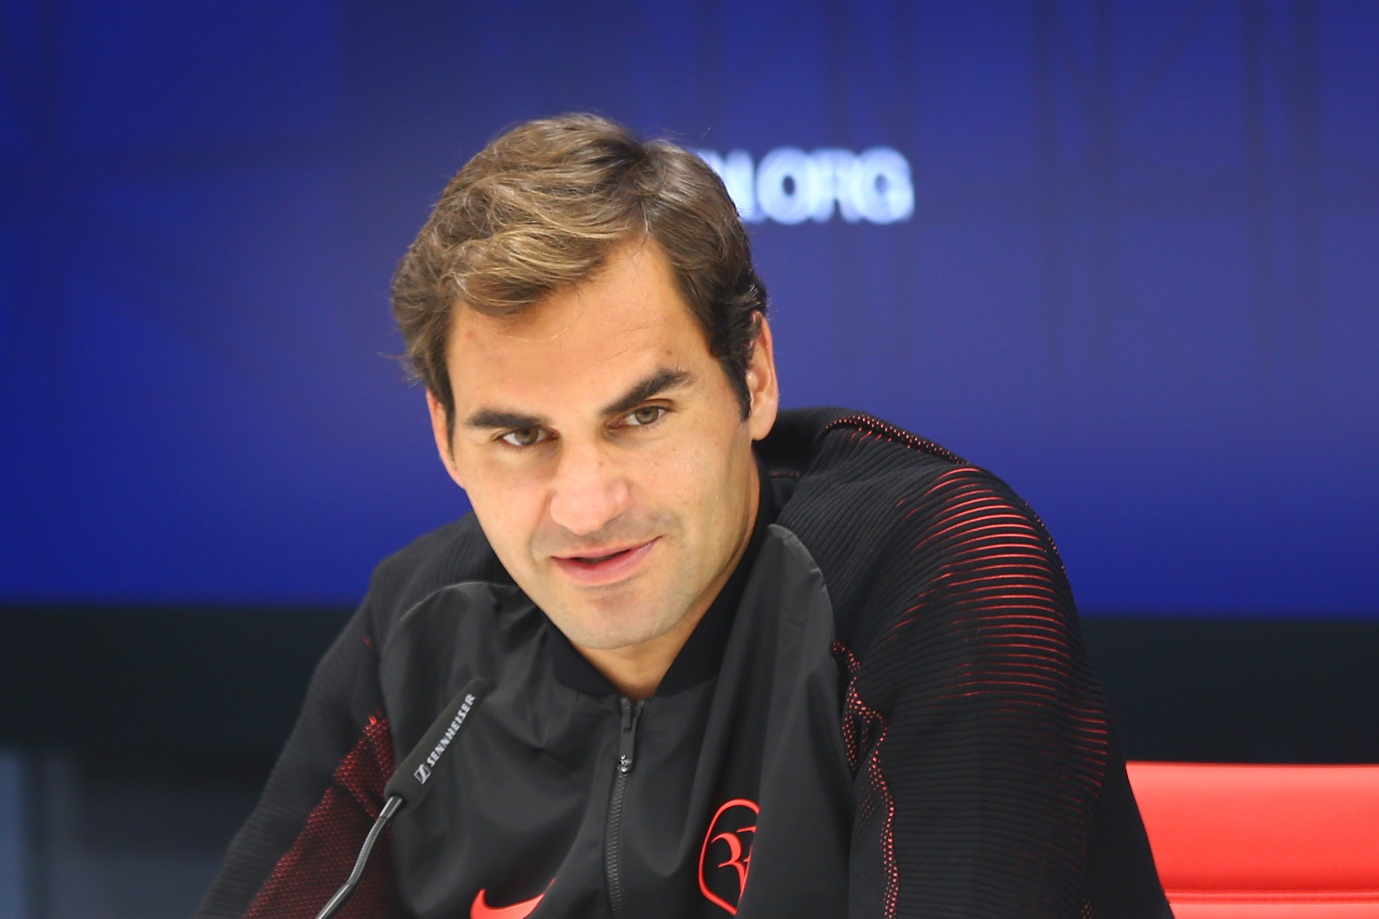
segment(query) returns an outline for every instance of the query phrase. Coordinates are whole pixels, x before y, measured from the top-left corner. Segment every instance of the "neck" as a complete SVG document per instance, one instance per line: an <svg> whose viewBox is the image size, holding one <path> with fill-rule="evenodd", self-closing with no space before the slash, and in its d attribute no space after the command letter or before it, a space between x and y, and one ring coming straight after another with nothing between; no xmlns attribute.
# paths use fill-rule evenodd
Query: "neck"
<svg viewBox="0 0 1379 919"><path fill-rule="evenodd" d="M619 653L622 649L603 651L580 648L580 652L617 690L619 694L635 702L641 701L654 695L678 650L667 657L658 656L654 661L646 655L626 656Z"/></svg>

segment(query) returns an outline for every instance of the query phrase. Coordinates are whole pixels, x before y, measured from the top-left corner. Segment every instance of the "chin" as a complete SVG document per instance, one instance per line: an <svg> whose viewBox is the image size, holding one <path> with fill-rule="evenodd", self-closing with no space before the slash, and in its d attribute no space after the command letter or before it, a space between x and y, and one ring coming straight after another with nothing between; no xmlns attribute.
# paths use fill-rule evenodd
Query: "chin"
<svg viewBox="0 0 1379 919"><path fill-rule="evenodd" d="M605 619L609 614L603 610L590 616L576 617L576 622L583 623L583 627L576 625L568 629L559 621L553 620L572 643L579 647L599 651L610 651L637 646L661 637L671 630L675 624L651 621L631 623L624 620L602 626L590 623L601 617Z"/></svg>

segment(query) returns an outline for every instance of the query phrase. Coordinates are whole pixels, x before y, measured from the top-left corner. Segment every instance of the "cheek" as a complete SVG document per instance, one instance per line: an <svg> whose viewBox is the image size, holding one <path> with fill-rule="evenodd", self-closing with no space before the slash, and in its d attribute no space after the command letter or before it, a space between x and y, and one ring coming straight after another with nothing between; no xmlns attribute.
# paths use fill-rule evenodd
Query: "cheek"
<svg viewBox="0 0 1379 919"><path fill-rule="evenodd" d="M474 512L489 542L505 564L518 564L526 557L525 547L530 541L535 525L532 521L532 513L520 490L512 489L491 488L467 493Z"/></svg>
<svg viewBox="0 0 1379 919"><path fill-rule="evenodd" d="M651 498L672 506L688 518L703 521L712 521L733 516L732 508L743 500L749 483L751 458L750 442L725 435L723 428L705 425L694 437L686 438L673 450L667 451L644 466L639 477Z"/></svg>
<svg viewBox="0 0 1379 919"><path fill-rule="evenodd" d="M637 475L648 492L676 505L696 507L714 499L724 476L724 455L722 446L705 437L688 437L670 448L645 457L637 469Z"/></svg>
<svg viewBox="0 0 1379 919"><path fill-rule="evenodd" d="M513 470L493 461L482 451L460 447L456 454L456 473L465 482L464 489L471 506L488 533L490 526L496 531L510 532L525 517L524 507L533 499L530 484Z"/></svg>

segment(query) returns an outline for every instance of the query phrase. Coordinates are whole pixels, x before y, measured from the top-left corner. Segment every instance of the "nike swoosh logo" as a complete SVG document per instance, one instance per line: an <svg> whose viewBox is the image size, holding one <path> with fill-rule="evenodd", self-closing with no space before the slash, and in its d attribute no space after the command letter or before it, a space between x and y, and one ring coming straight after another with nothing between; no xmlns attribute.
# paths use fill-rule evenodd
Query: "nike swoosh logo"
<svg viewBox="0 0 1379 919"><path fill-rule="evenodd" d="M494 907L487 904L485 896L487 892L482 888L478 893L471 907L470 915L471 919L526 919L535 909L544 897L544 892L529 900L502 907Z"/></svg>

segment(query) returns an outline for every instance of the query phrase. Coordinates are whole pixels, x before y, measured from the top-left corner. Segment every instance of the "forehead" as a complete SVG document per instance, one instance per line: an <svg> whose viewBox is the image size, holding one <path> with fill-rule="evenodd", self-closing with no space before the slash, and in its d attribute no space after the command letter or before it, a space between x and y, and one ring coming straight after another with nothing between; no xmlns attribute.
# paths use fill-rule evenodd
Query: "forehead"
<svg viewBox="0 0 1379 919"><path fill-rule="evenodd" d="M549 402L559 396L597 398L618 390L620 385L661 368L696 371L713 362L704 333L682 297L667 259L653 242L636 241L616 249L600 272L583 283L550 295L514 317L492 317L460 305L455 311L446 354L458 413L499 404L515 407L530 401Z"/></svg>

